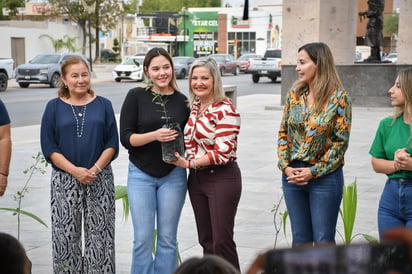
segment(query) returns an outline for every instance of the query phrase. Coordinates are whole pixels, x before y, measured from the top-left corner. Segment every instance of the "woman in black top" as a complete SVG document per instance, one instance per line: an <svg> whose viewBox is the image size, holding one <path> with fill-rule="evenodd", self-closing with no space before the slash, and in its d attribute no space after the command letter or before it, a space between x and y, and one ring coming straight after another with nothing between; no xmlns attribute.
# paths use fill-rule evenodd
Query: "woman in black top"
<svg viewBox="0 0 412 274"><path fill-rule="evenodd" d="M169 142L177 138L178 133L174 130L163 127L164 124L174 122L179 124L183 129L189 116L189 110L186 96L178 91L172 60L169 54L163 48L153 48L146 55L143 66L147 83L146 87L139 87L131 89L128 93L122 107L120 117L120 135L121 143L129 152L129 165L127 187L134 232L133 254L131 272L133 274L171 274L177 266L177 228L187 189L186 170L163 161L161 143ZM156 253L152 257L152 244L154 236L155 224L157 229L157 240Z"/></svg>

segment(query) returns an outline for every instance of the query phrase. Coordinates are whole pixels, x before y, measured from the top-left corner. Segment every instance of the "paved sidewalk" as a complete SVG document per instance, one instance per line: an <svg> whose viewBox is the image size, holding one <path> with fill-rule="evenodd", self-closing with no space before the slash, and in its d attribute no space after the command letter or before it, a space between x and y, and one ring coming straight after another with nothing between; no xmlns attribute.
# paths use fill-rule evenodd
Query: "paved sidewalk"
<svg viewBox="0 0 412 274"><path fill-rule="evenodd" d="M245 271L258 253L272 247L275 243L274 217L272 211L273 206L281 198L281 175L276 166L277 161L275 141L282 112L279 95L256 95L238 97L237 102L242 119L241 132L239 136L238 161L242 172L243 190L236 220L235 235L242 270ZM346 157L344 172L346 184L356 179L358 186L358 210L354 233L365 233L377 237L376 215L378 200L385 181L385 176L376 174L371 167L368 151L380 119L391 114L391 108L366 108L354 107L353 112L353 124L349 148ZM46 228L29 218L21 217L21 239L33 264L33 273L52 274L51 259L49 192L50 166L45 174L35 174L29 184L29 191L22 201L22 209L32 212L41 217L50 227ZM0 199L0 207L16 207L17 203L13 199L14 193L21 189L28 177L22 172L33 163L31 156L40 151L39 138L39 126L12 128L13 152L8 188L5 196ZM130 273L132 239L132 225L130 220L124 221L122 215L122 204L118 200L117 205L116 234L116 251L117 273L121 274ZM187 198L182 214L178 235L179 249L183 260L193 256L201 256L202 252L198 244L195 224L190 202ZM113 162L116 184L125 185L127 174L127 153L122 146L118 159ZM17 218L6 211L0 211L0 230L17 236ZM278 246L288 246L290 241L290 231L286 238L280 232L277 242ZM104 81L109 74L108 70L97 75L97 79ZM339 219L338 230L343 231L341 223ZM358 236L355 241L363 241ZM99 68L95 66L96 74Z"/></svg>

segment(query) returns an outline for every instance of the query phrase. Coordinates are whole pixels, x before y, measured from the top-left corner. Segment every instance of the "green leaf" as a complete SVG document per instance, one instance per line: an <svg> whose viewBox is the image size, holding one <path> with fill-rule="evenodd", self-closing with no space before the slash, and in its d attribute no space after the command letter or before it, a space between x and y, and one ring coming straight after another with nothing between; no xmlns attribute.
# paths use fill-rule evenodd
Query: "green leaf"
<svg viewBox="0 0 412 274"><path fill-rule="evenodd" d="M26 215L27 216L35 220L47 228L48 228L47 224L39 217L36 215L32 213L22 210L21 210L17 208L0 208L0 210L9 211L13 212L13 215L18 214Z"/></svg>
<svg viewBox="0 0 412 274"><path fill-rule="evenodd" d="M362 234L364 233L360 234L370 243L377 243L379 242L378 239L377 239L374 237L370 235L366 234Z"/></svg>
<svg viewBox="0 0 412 274"><path fill-rule="evenodd" d="M288 216L288 212L286 209L283 214L283 231L285 238L287 237L286 230L286 223Z"/></svg>
<svg viewBox="0 0 412 274"><path fill-rule="evenodd" d="M355 221L357 208L357 191L356 178L352 183L348 185L344 185L343 189L342 206L340 210L340 214L343 222L344 228L344 240L347 245L351 242L352 238L353 229Z"/></svg>
<svg viewBox="0 0 412 274"><path fill-rule="evenodd" d="M127 191L127 186L120 185L116 185L115 188L115 200L122 199L123 211L123 219L126 220L127 220L129 215L130 209Z"/></svg>

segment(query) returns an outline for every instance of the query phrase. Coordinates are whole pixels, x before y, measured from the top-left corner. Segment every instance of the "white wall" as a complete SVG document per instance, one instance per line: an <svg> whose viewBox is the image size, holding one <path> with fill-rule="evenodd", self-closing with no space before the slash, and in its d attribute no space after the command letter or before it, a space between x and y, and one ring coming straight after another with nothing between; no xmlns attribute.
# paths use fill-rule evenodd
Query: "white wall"
<svg viewBox="0 0 412 274"><path fill-rule="evenodd" d="M44 37L39 39L40 35L46 34L56 39L61 39L66 35L70 37L77 37L76 42L76 52L81 54L82 38L82 31L77 25L67 24L63 24L56 22L39 22L29 21L0 21L0 36L2 41L0 47L1 52L0 57L11 57L11 38L25 38L25 52L26 62L38 54L45 52L54 52L54 49L50 39ZM67 51L65 48L63 51Z"/></svg>

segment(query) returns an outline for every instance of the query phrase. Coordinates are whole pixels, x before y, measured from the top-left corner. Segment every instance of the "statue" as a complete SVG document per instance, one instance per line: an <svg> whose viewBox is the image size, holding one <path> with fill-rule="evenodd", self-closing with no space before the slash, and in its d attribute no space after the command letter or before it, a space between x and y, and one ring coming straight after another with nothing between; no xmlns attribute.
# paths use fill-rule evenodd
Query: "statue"
<svg viewBox="0 0 412 274"><path fill-rule="evenodd" d="M380 48L383 44L383 29L384 19L383 15L384 7L384 0L368 0L368 10L363 12L359 12L360 19L367 17L369 19L367 25L366 32L365 37L366 35L366 40L368 44L371 48L371 53L369 57L364 62L381 62Z"/></svg>

